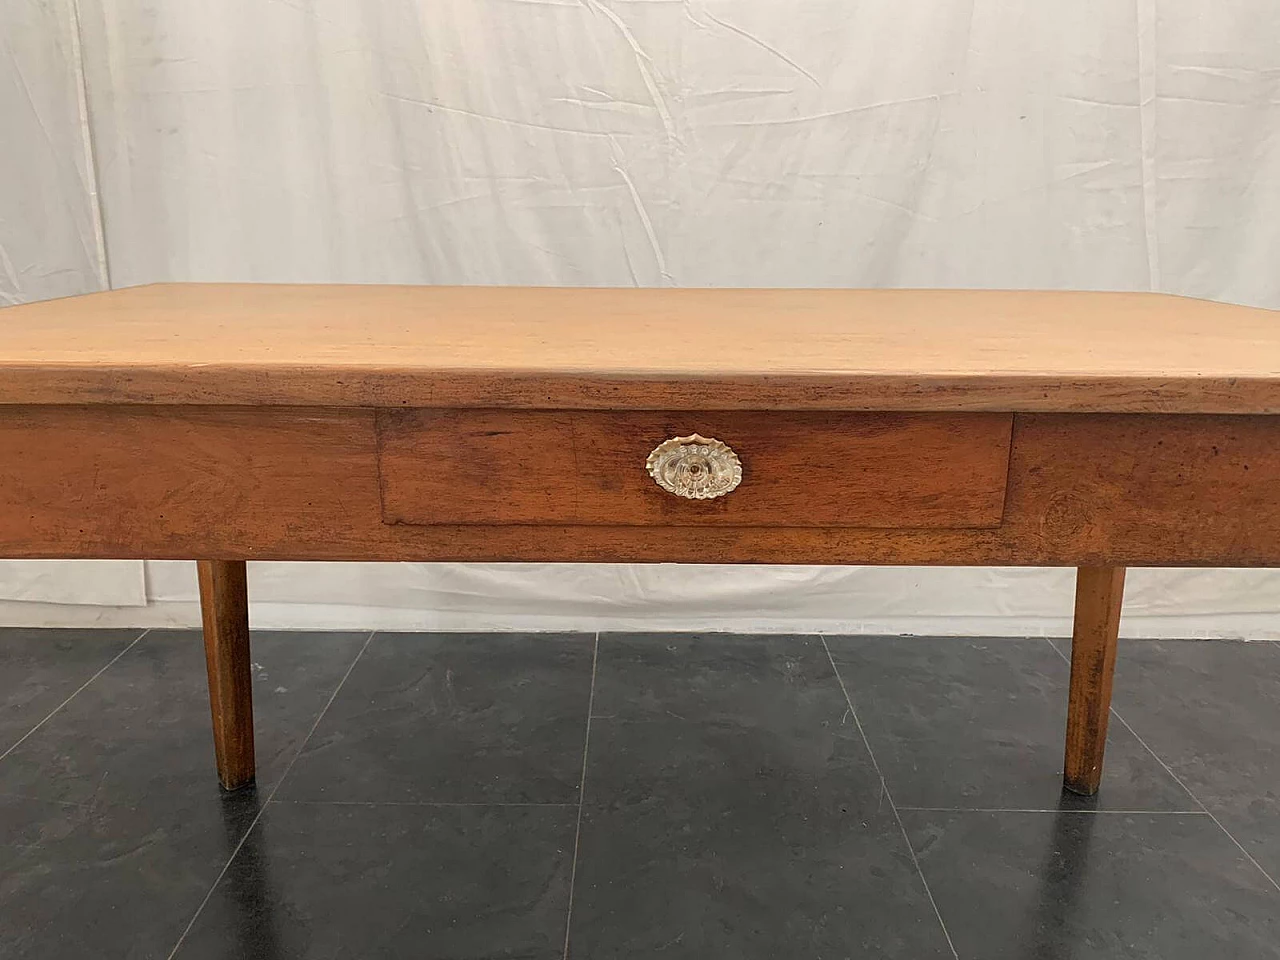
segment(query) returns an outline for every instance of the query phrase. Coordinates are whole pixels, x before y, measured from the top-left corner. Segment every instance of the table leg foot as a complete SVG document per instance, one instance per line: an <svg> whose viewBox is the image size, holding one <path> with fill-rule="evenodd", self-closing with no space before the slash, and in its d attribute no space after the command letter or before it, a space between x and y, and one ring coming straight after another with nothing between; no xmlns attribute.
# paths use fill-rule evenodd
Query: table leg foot
<svg viewBox="0 0 1280 960"><path fill-rule="evenodd" d="M1077 574L1064 770L1064 787L1073 793L1090 796L1096 793L1101 779L1109 715L1125 574L1124 567L1080 567Z"/></svg>
<svg viewBox="0 0 1280 960"><path fill-rule="evenodd" d="M244 561L197 561L217 771L222 788L234 790L253 784L255 775L252 683L248 619L246 565Z"/></svg>

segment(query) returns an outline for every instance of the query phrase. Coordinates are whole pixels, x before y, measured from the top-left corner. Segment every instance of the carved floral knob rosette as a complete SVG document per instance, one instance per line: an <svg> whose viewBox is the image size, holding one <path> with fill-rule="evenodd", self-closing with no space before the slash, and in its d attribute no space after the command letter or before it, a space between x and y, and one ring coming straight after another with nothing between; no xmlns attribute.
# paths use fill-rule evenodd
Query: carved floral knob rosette
<svg viewBox="0 0 1280 960"><path fill-rule="evenodd" d="M647 458L646 469L660 487L675 495L690 499L703 500L723 496L736 488L742 480L742 468L740 460L728 445L716 439L709 439L695 433L689 436L670 439L657 446Z"/></svg>

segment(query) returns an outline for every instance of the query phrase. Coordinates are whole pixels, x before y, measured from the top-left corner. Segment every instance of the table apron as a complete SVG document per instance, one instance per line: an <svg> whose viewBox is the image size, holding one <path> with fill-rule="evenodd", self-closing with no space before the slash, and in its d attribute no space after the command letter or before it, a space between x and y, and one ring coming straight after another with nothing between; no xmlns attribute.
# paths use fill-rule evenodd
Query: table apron
<svg viewBox="0 0 1280 960"><path fill-rule="evenodd" d="M491 512L495 523L406 523L384 510L376 410L347 408L151 406L30 406L0 405L0 556L16 558L144 558L898 564L1270 566L1280 562L1280 415L1247 415L1035 413L1013 415L1002 509L981 527L891 527L768 525L757 511L748 525L670 525L655 508L636 509L625 524L569 510L532 511L527 497L514 517L504 515L500 495ZM959 455L935 469L969 471L974 458ZM575 516L575 523L526 522L541 514ZM815 457L824 450L821 430L813 434ZM448 485L436 482L433 495L449 497ZM917 498L908 516L927 515ZM449 510L424 510L424 516L453 516ZM556 495L574 497L572 482ZM991 487L989 475L972 480Z"/></svg>

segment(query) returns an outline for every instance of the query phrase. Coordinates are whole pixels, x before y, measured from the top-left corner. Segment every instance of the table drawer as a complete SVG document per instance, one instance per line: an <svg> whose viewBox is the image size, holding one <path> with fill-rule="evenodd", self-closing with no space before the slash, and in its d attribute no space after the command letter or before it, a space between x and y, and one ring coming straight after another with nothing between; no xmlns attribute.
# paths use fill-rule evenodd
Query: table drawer
<svg viewBox="0 0 1280 960"><path fill-rule="evenodd" d="M977 528L998 526L1003 514L1012 418L1006 414L917 414L826 412L647 412L463 410L412 409L378 411L379 464L384 522L408 524L502 524L916 528ZM727 450L689 441L649 469L654 449L666 441L697 435L722 441ZM680 493L713 494L735 481L735 454L741 482L729 492L696 500ZM655 470L674 491L659 485Z"/></svg>

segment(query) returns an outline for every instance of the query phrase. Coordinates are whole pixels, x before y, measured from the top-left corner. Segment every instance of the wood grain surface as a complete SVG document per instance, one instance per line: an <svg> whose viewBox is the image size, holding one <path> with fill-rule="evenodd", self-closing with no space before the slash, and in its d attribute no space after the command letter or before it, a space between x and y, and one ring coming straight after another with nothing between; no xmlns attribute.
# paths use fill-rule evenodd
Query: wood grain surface
<svg viewBox="0 0 1280 960"><path fill-rule="evenodd" d="M1280 416L1022 415L1015 416L1003 522L992 529L906 530L835 528L412 525L384 523L379 492L374 412L365 410L211 407L10 406L0 409L0 556L144 558L689 562L1267 566L1280 564Z"/></svg>
<svg viewBox="0 0 1280 960"><path fill-rule="evenodd" d="M595 411L396 410L379 413L379 461L385 520L417 524L538 524L912 528L997 526L1003 513L1012 417L1008 414L809 413L765 411L603 412ZM713 500L689 500L660 489L644 468L651 450L666 439L695 433L725 441L742 461L744 479L735 491Z"/></svg>
<svg viewBox="0 0 1280 960"><path fill-rule="evenodd" d="M197 565L217 771L221 785L229 791L253 784L255 777L255 759L252 696L252 676L248 614L246 564L242 561L199 561Z"/></svg>
<svg viewBox="0 0 1280 960"><path fill-rule="evenodd" d="M1277 312L1155 294L1001 291L638 289L169 284L126 289L0 309L0 403L113 403L642 409L788 409L1280 413L1280 324Z"/></svg>
<svg viewBox="0 0 1280 960"><path fill-rule="evenodd" d="M1064 786L1075 793L1089 797L1097 792L1101 778L1106 744L1125 577L1124 567L1080 567L1077 572L1071 657L1071 666L1064 760Z"/></svg>

